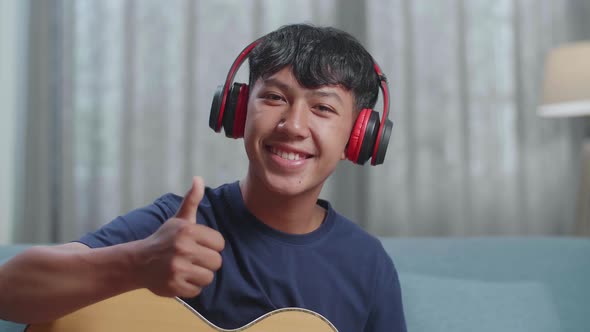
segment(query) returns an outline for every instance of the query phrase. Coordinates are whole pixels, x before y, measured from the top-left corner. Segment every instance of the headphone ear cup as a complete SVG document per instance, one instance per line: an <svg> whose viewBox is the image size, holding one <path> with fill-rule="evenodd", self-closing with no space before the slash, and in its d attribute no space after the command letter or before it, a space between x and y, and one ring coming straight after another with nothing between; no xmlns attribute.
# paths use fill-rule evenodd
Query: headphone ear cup
<svg viewBox="0 0 590 332"><path fill-rule="evenodd" d="M233 126L232 133L233 138L240 138L244 136L245 124L246 120L248 103L249 95L249 86L246 84L241 84L240 86L236 108L234 117L235 117Z"/></svg>
<svg viewBox="0 0 590 332"><path fill-rule="evenodd" d="M372 165L378 165L383 163L384 161L388 145L392 131L393 125L392 120L387 119L383 126L383 128L379 142L376 147L376 151L374 151L373 156L371 162Z"/></svg>
<svg viewBox="0 0 590 332"><path fill-rule="evenodd" d="M360 149L365 124L369 109L363 109L358 115L353 126L349 139L346 150L346 158L351 161L356 163Z"/></svg>
<svg viewBox="0 0 590 332"><path fill-rule="evenodd" d="M371 109L363 109L359 114L352 129L346 152L346 157L355 163L363 165L370 157L376 137L376 133L379 123L379 119L378 114Z"/></svg>
<svg viewBox="0 0 590 332"><path fill-rule="evenodd" d="M238 103L240 88L243 84L238 83L234 83L231 87L228 93L228 97L226 101L226 104L223 116L223 125L226 137L233 138L233 132L235 116L236 110Z"/></svg>
<svg viewBox="0 0 590 332"><path fill-rule="evenodd" d="M362 141L358 157L356 163L361 165L370 159L373 153L375 146L376 140L378 135L378 131L380 122L378 113L370 109L370 113L366 121L364 133L364 137Z"/></svg>
<svg viewBox="0 0 590 332"><path fill-rule="evenodd" d="M209 127L215 131L219 132L221 128L218 127L218 124L221 111L221 106L223 90L224 86L220 84L217 88L212 101L210 114L209 121Z"/></svg>

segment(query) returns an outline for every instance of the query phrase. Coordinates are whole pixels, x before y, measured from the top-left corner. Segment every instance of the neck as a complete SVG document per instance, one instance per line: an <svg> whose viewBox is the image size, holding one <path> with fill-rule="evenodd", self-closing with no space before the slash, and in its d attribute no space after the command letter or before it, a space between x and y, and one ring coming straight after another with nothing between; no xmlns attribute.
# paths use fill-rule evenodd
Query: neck
<svg viewBox="0 0 590 332"><path fill-rule="evenodd" d="M244 180L240 181L240 187L245 204L248 210L258 219L265 224L274 229L291 234L305 234L314 231L320 226L324 219L326 213L325 209L316 204L321 188L314 189L314 191L303 193L299 195L290 195L278 194L267 189L263 184L256 183L254 178L247 176Z"/></svg>

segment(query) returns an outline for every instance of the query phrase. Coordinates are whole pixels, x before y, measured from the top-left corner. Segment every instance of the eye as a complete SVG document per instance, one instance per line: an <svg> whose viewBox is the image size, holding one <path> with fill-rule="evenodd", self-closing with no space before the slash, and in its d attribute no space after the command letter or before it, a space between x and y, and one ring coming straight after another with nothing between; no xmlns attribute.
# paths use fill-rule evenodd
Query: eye
<svg viewBox="0 0 590 332"><path fill-rule="evenodd" d="M263 98L268 100L275 101L282 101L284 99L281 95L274 93L267 93L263 95Z"/></svg>
<svg viewBox="0 0 590 332"><path fill-rule="evenodd" d="M333 113L337 114L337 113L334 108L333 108L330 106L321 104L316 106L315 107L313 107L321 113Z"/></svg>
<svg viewBox="0 0 590 332"><path fill-rule="evenodd" d="M261 100L266 104L270 106L280 106L285 104L286 100L284 96L278 93L274 92L262 92L260 95Z"/></svg>

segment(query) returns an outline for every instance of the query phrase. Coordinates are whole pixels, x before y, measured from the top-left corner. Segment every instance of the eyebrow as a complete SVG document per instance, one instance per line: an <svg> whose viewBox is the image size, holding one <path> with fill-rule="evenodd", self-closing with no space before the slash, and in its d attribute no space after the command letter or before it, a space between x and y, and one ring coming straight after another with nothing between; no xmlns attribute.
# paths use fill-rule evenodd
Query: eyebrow
<svg viewBox="0 0 590 332"><path fill-rule="evenodd" d="M341 99L340 95L335 92L323 90L312 90L309 94L320 97L330 97L334 98L338 100L340 104L343 104L343 100Z"/></svg>
<svg viewBox="0 0 590 332"><path fill-rule="evenodd" d="M275 78L268 78L263 80L264 84L267 85L275 86L283 90L291 90L291 87L287 84Z"/></svg>
<svg viewBox="0 0 590 332"><path fill-rule="evenodd" d="M318 90L312 90L306 94L318 97L331 97L337 99L339 103L343 105L344 103L340 95L335 92L327 90L321 88ZM262 81L267 85L275 86L283 90L289 91L292 90L291 86L275 78L269 78Z"/></svg>

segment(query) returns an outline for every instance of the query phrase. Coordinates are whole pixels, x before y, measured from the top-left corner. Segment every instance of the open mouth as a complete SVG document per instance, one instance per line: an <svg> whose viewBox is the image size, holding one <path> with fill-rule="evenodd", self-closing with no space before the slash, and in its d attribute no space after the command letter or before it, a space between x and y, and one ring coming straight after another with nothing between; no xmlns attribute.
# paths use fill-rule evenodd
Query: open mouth
<svg viewBox="0 0 590 332"><path fill-rule="evenodd" d="M307 159L312 157L313 156L302 152L294 151L288 151L272 146L267 146L267 148L271 153L276 155L283 159L287 160L296 161Z"/></svg>

